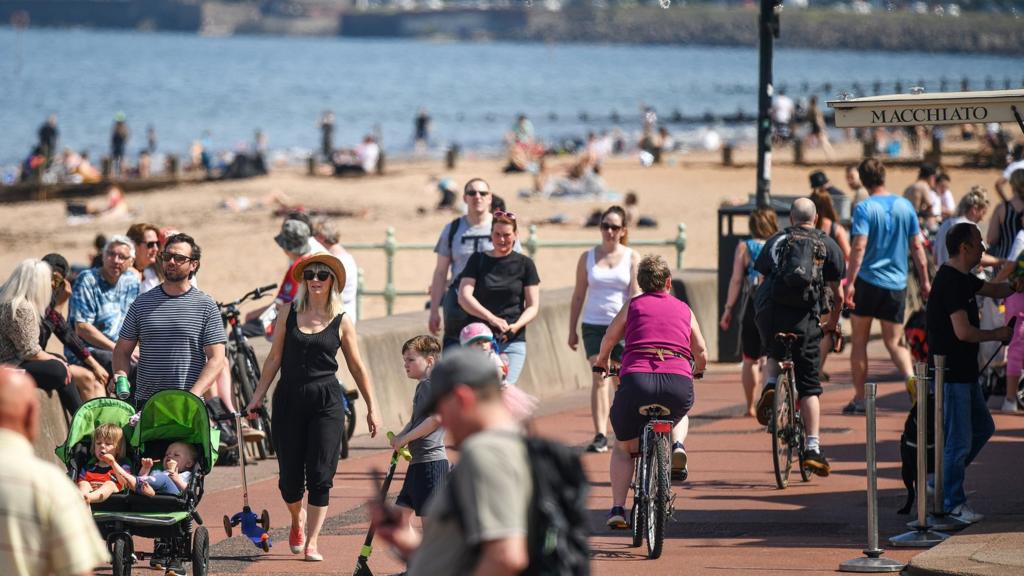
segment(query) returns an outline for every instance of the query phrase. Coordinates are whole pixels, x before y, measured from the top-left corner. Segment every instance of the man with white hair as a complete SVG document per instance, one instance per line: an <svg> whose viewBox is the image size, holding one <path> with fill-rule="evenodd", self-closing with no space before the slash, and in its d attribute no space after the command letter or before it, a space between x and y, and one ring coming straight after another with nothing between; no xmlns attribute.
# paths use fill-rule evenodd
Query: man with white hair
<svg viewBox="0 0 1024 576"><path fill-rule="evenodd" d="M128 236L114 235L106 244L102 253L102 263L100 267L88 269L80 274L74 284L71 295L68 320L75 332L88 346L94 358L110 373L112 368L112 354L127 312L139 293L140 281L136 274L124 274L131 268L135 254L135 244ZM67 346L64 353L70 362L80 365L81 361Z"/></svg>
<svg viewBox="0 0 1024 576"><path fill-rule="evenodd" d="M806 431L806 449L802 457L806 466L818 476L828 476L830 467L820 448L820 406L819 397L822 392L819 375L820 343L825 332L834 332L840 314L831 314L827 326L820 325L821 315L842 301L839 283L846 271L842 250L827 234L815 228L816 210L811 199L799 198L793 202L790 212L791 226L768 239L754 266L766 278L755 294L756 324L769 359L765 367L765 384L757 409L757 419L766 426L771 416L776 384L780 370L779 362L786 353L785 347L789 346L794 366L795 386ZM783 343L775 337L781 333L796 334L796 342Z"/></svg>

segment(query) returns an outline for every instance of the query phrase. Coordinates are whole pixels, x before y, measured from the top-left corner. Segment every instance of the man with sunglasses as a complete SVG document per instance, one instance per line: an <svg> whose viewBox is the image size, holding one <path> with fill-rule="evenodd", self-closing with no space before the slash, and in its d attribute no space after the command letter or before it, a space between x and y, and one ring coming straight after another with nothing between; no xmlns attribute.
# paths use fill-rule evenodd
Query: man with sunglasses
<svg viewBox="0 0 1024 576"><path fill-rule="evenodd" d="M214 300L189 282L200 267L201 249L190 236L182 233L169 236L159 258L164 280L159 286L137 298L128 311L114 352L113 365L115 377L127 374L133 350L139 346L138 371L131 395L135 406L140 408L150 396L163 389L188 390L199 397L212 385L218 374L226 365L225 349L226 337L219 311Z"/></svg>
<svg viewBox="0 0 1024 576"><path fill-rule="evenodd" d="M76 280L71 295L68 320L75 332L87 345L91 354L108 373L111 369L112 354L128 309L139 293L140 283L138 276L127 272L136 254L134 242L126 236L116 235L109 239L103 249L101 266L83 271ZM72 364L82 365L83 361L70 346L65 346L65 355Z"/></svg>
<svg viewBox="0 0 1024 576"><path fill-rule="evenodd" d="M492 251L491 232L493 195L487 182L481 178L474 178L465 183L463 200L467 208L466 214L457 218L444 227L434 248L437 258L430 288L430 313L428 326L431 333L438 334L442 331L442 317L444 334L443 345L445 349L459 344L459 331L470 322L469 317L458 305L458 279L473 253ZM513 249L518 252L521 248L517 239Z"/></svg>
<svg viewBox="0 0 1024 576"><path fill-rule="evenodd" d="M160 245L159 240L159 231L156 226L146 223L136 223L129 228L126 234L134 243L136 256L133 260L132 271L137 274L141 281L139 293L144 293L159 285L161 280L158 274L156 260Z"/></svg>

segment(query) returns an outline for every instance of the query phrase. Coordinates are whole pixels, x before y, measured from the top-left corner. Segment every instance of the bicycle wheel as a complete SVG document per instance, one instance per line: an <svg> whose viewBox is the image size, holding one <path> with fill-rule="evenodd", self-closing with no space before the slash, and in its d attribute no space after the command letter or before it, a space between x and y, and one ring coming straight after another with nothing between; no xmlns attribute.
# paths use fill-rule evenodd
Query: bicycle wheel
<svg viewBox="0 0 1024 576"><path fill-rule="evenodd" d="M792 446L790 442L793 425L793 404L789 382L789 375L784 371L779 377L775 390L771 426L774 471L777 488L782 489L787 488L792 462Z"/></svg>
<svg viewBox="0 0 1024 576"><path fill-rule="evenodd" d="M648 558L653 559L659 558L662 552L665 526L669 513L670 467L669 453L669 437L665 434L657 434L653 441L652 452L649 456L646 481L647 495L646 527L648 546Z"/></svg>
<svg viewBox="0 0 1024 576"><path fill-rule="evenodd" d="M266 433L266 437L262 442L268 455L274 455L275 451L272 438L271 421L270 413L267 409L267 401L264 405L257 420L262 431ZM254 351L250 345L246 344L244 349L249 375L249 379L252 384L252 390L255 394L255 389L259 384L261 377L261 370Z"/></svg>
<svg viewBox="0 0 1024 576"><path fill-rule="evenodd" d="M348 422L352 419L349 410L349 402L343 395L343 402L344 408L342 414L342 426L340 450L340 458L343 460L349 458L350 440L350 435L348 432Z"/></svg>
<svg viewBox="0 0 1024 576"><path fill-rule="evenodd" d="M632 486L634 498L630 516L632 537L632 546L637 547L641 546L645 529L644 526L644 508L642 505L643 468L641 465L644 459L638 456L634 462L634 478Z"/></svg>
<svg viewBox="0 0 1024 576"><path fill-rule="evenodd" d="M235 353L234 374L236 383L235 392L238 403L237 409L243 410L252 399L258 380L258 371L254 371L253 366L248 357L247 351L252 352L244 345ZM262 460L267 458L268 452L267 445L270 444L269 437L269 428L264 425L263 417L248 421L252 428L265 432L266 437L256 442L258 458ZM237 432L241 435L241 431Z"/></svg>
<svg viewBox="0 0 1024 576"><path fill-rule="evenodd" d="M351 439L354 435L356 423L356 400L358 397L358 391L351 391L345 390L346 400L346 425L345 429L348 438Z"/></svg>
<svg viewBox="0 0 1024 576"><path fill-rule="evenodd" d="M795 432L797 439L796 445L799 470L802 482L809 482L812 476L810 468L806 466L804 459L804 455L806 448L806 433L803 424L802 419L798 418L795 421Z"/></svg>

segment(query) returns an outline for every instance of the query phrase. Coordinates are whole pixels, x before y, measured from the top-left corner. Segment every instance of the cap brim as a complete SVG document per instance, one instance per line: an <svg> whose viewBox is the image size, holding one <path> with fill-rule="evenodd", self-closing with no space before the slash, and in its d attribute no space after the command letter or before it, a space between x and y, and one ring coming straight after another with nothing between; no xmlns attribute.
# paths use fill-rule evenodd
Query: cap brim
<svg viewBox="0 0 1024 576"><path fill-rule="evenodd" d="M293 281L297 283L303 282L302 274L305 268L311 264L318 263L325 265L331 270L337 280L334 289L340 293L343 289L346 283L347 278L345 269L338 258L331 254L326 252L317 252L301 258L299 264L293 268L291 276Z"/></svg>

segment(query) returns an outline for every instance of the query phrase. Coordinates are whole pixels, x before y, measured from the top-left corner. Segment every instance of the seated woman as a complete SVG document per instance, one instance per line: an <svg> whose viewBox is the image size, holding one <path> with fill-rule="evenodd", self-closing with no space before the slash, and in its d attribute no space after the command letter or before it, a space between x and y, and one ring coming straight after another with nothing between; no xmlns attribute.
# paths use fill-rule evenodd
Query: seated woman
<svg viewBox="0 0 1024 576"><path fill-rule="evenodd" d="M639 438L646 424L646 417L639 413L640 406L659 404L670 410L668 418L673 421L673 469L680 472L685 466L685 452L682 447L686 424L680 425L693 403L693 378L702 376L707 361L706 346L696 319L688 305L671 294L671 275L667 262L661 256L647 255L641 259L637 272L637 283L643 293L634 297L619 312L608 327L593 366L607 371L610 354L617 343L624 338L625 342L620 371L620 385L614 396L610 417L616 440L610 464L610 474L613 502L607 521L609 527L623 529L628 526L624 508L634 469L632 454L638 452Z"/></svg>
<svg viewBox="0 0 1024 576"><path fill-rule="evenodd" d="M154 461L150 458L142 458L139 476L133 476L117 463L112 454L105 454L102 459L113 471L123 484L140 494L151 497L159 494L176 496L186 489L192 474L191 470L195 463L197 456L196 449L191 445L184 442L174 442L167 447L163 460L163 470L152 471Z"/></svg>

